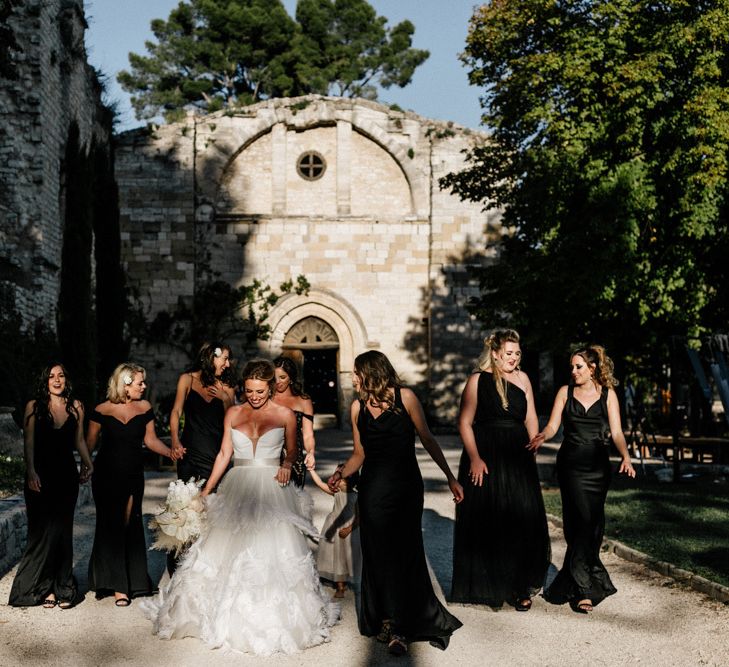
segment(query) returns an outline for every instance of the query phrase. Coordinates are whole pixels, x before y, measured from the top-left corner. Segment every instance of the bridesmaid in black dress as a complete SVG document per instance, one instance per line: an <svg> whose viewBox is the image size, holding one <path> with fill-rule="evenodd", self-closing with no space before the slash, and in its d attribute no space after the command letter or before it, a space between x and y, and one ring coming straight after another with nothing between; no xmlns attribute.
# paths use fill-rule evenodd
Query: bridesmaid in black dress
<svg viewBox="0 0 729 667"><path fill-rule="evenodd" d="M40 377L35 398L28 403L25 410L24 431L26 470L26 483L24 489L28 522L27 546L19 564L9 597L9 604L13 606L29 606L42 604L45 608L53 608L57 603L63 610L73 606L80 600L73 570L72 533L74 512L78 494L79 476L73 452L77 450L88 471L93 468L83 433L83 405L73 397L71 385L62 364L54 363L45 368Z"/></svg>
<svg viewBox="0 0 729 667"><path fill-rule="evenodd" d="M464 446L457 477L464 488L464 501L456 509L452 591L451 600L459 602L480 603L500 608L506 601L523 613L531 608L533 594L542 587L551 558L548 529L535 456L527 448L530 438L537 434L538 424L530 381L519 367L521 352L518 332L500 329L487 338L478 364L482 371L470 377L463 392L459 417L459 430Z"/></svg>
<svg viewBox="0 0 729 667"><path fill-rule="evenodd" d="M274 360L276 382L274 395L272 400L293 410L296 416L297 430L297 457L292 468L292 474L291 478L295 485L301 488L305 484L306 470L315 468L315 444L313 424L314 416L314 410L312 401L303 391L301 384L298 380L298 370L295 362L288 357L280 356ZM282 451L282 459L286 452Z"/></svg>
<svg viewBox="0 0 729 667"><path fill-rule="evenodd" d="M154 588L147 571L146 547L142 519L142 502L144 490L143 446L174 460L176 455L156 435L154 427L154 413L149 402L141 399L146 387L144 368L136 364L126 363L116 367L108 383L107 401L97 406L90 416L87 438L89 449L94 450L101 432L102 442L95 460L95 469L92 478L92 491L96 506L96 527L89 567L89 587L96 592L97 599L114 594L117 607L129 606L132 597L153 594Z"/></svg>
<svg viewBox="0 0 729 667"><path fill-rule="evenodd" d="M329 489L336 493L341 477L348 477L362 466L358 500L362 557L361 606L359 612L360 633L386 643L391 654L400 655L407 652L407 641L428 641L443 650L447 647L451 635L462 623L446 610L435 595L426 562L421 525L424 496L423 482L415 454L415 436L416 430L424 447L445 474L455 502L461 502L463 490L451 472L440 447L428 428L421 405L413 392L403 387L387 356L377 351L369 351L355 358L353 381L360 398L353 402L351 410L354 450L349 460L328 479Z"/></svg>
<svg viewBox="0 0 729 667"><path fill-rule="evenodd" d="M616 589L599 557L605 522L604 506L611 477L609 446L612 440L622 457L619 472L635 477L622 428L618 400L613 387L617 384L613 376L613 364L601 346L591 345L576 350L571 357L572 384L561 388L557 394L550 419L546 427L529 443L534 449L557 433L560 423L564 423L564 438L557 457L557 470L563 506L563 524L567 550L562 568L543 596L554 604L568 603L575 612L587 614L606 597L615 593Z"/></svg>
<svg viewBox="0 0 729 667"><path fill-rule="evenodd" d="M177 463L178 478L188 481L191 477L197 480L209 478L223 438L223 423L226 410L234 403L235 395L229 378L230 362L230 348L220 343L204 343L199 352L195 366L191 372L183 373L178 380L175 402L170 415L170 428L172 449L180 458ZM180 421L184 414L184 428L180 437Z"/></svg>

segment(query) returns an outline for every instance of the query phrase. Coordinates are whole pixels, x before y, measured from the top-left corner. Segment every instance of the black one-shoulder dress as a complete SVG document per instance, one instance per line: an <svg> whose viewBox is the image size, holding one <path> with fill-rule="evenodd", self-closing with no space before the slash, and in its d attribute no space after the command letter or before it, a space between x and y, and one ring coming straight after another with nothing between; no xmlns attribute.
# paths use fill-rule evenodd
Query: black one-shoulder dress
<svg viewBox="0 0 729 667"><path fill-rule="evenodd" d="M530 596L542 587L551 558L549 535L538 472L534 454L526 448L529 439L525 424L527 409L527 397L523 390L512 383L506 385L508 408L503 407L492 373L482 372L478 378L477 407L473 427L478 453L489 469L481 487L475 486L469 478L470 459L464 448L459 467L458 478L464 489L464 499L456 508L452 588L451 601L481 603L499 607L505 602L512 603Z"/></svg>
<svg viewBox="0 0 729 667"><path fill-rule="evenodd" d="M545 599L556 604L590 599L594 606L617 591L600 559L600 552L605 526L604 508L611 477L609 455L610 433L607 406L608 389L603 388L600 398L587 409L574 397L574 389L571 385L568 389L568 398L563 411L564 438L557 456L557 471L562 500L564 533L567 546L563 567L544 594Z"/></svg>
<svg viewBox="0 0 729 667"><path fill-rule="evenodd" d="M155 591L147 570L146 546L142 516L142 501L144 492L143 443L147 424L154 419L154 413L152 409L133 417L126 423L110 415L104 415L95 410L90 414L90 420L100 424L102 441L94 464L92 480L92 490L96 508L96 527L89 567L89 586L100 598L118 591L132 597L151 594ZM127 523L125 516L130 497L132 502L131 513Z"/></svg>
<svg viewBox="0 0 729 667"><path fill-rule="evenodd" d="M77 584L73 574L73 551L72 544L73 522L79 487L79 475L74 457L77 419L70 414L61 428L55 428L51 419L36 419L34 431L34 466L41 482L41 492L32 491L26 483L24 489L28 519L27 546L19 564L9 597L9 604L13 606L28 606L40 604L52 592L58 600L75 604L78 600Z"/></svg>
<svg viewBox="0 0 729 667"><path fill-rule="evenodd" d="M400 390L396 388L394 410L387 410L376 419L361 401L357 425L365 454L365 459L360 477L358 498L362 555L361 605L359 617L359 631L366 636L374 636L380 632L383 620L390 620L393 633L404 636L410 641L425 640L442 649L447 647L451 634L463 624L439 602L434 592L425 557L421 525L424 497L423 482L415 454L415 428L401 400Z"/></svg>

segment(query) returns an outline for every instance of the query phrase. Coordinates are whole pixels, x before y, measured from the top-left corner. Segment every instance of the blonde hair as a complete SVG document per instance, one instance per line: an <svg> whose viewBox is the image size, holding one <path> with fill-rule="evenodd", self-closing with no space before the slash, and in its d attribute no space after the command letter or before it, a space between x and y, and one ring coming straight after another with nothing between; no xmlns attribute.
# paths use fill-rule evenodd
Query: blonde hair
<svg viewBox="0 0 729 667"><path fill-rule="evenodd" d="M142 366L132 362L125 362L116 367L108 381L106 396L110 402L118 404L127 402L127 397L125 387L131 384L135 374L142 373L144 379L146 379L146 371Z"/></svg>
<svg viewBox="0 0 729 667"><path fill-rule="evenodd" d="M354 369L360 380L359 391L359 399L386 407L386 409L394 410L394 394L390 395L390 388L402 387L402 382L386 355L376 350L371 350L357 356L354 361Z"/></svg>
<svg viewBox="0 0 729 667"><path fill-rule="evenodd" d="M508 341L516 344L520 344L520 337L517 331L512 329L494 330L489 336L484 339L484 347L478 359L477 364L479 370L484 371L491 371L495 384L503 409L507 409L509 405L507 395L507 381L503 376L497 365L493 363L493 354L498 352Z"/></svg>
<svg viewBox="0 0 729 667"><path fill-rule="evenodd" d="M569 359L579 356L584 359L588 366L594 366L594 370L593 379L602 387L613 388L618 385L618 381L614 376L614 363L606 353L604 347L599 345L592 344L581 346L573 350Z"/></svg>

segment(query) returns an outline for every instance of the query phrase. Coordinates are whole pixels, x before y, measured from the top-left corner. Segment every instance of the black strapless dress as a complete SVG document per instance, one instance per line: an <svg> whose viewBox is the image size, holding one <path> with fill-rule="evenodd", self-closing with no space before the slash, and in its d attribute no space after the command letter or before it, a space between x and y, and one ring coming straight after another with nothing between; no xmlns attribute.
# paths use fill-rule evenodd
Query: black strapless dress
<svg viewBox="0 0 729 667"><path fill-rule="evenodd" d="M225 411L224 402L216 397L207 402L197 391L190 389L183 408L184 416L184 427L181 438L181 442L186 449L186 455L177 462L177 473L179 478L187 481L192 477L198 480L209 478L222 442Z"/></svg>
<svg viewBox="0 0 729 667"><path fill-rule="evenodd" d="M96 508L96 526L89 566L89 586L100 598L118 591L132 597L152 594L154 590L147 568L146 547L142 517L142 501L144 492L143 443L147 423L154 419L154 413L152 408L145 413L134 416L126 424L112 416L102 414L94 409L89 419L101 425L102 442L95 460L92 481L92 490ZM133 501L129 522L125 524L125 513L130 497Z"/></svg>
<svg viewBox="0 0 729 667"><path fill-rule="evenodd" d="M9 597L9 604L13 606L28 606L41 604L50 593L55 594L57 600L74 603L78 601L77 583L73 575L73 555L72 538L74 513L79 489L79 475L74 457L76 432L78 421L70 414L64 424L56 429L50 420L35 420L34 441L34 466L41 482L41 492L32 491L26 484L24 490L28 520L27 545L19 564Z"/></svg>
<svg viewBox="0 0 729 667"><path fill-rule="evenodd" d="M470 459L464 448L460 461L458 478L464 489L464 499L456 508L456 521L454 533L453 577L451 600L459 602L480 603L498 607L505 602L511 603L531 595L542 587L551 558L548 528L535 457L526 447L529 439L525 424L527 409L527 396L521 389L512 383L507 384L508 409L504 409L491 373L483 372L479 376L477 407L473 429L479 454L489 471L480 488L469 481Z"/></svg>
<svg viewBox="0 0 729 667"><path fill-rule="evenodd" d="M461 622L444 608L435 595L426 562L421 527L424 493L423 483L415 453L415 428L402 403L400 391L395 389L395 410L387 410L375 419L362 401L357 425L365 455L359 486L360 535L362 552L361 608L359 615L359 628L362 635L371 636L378 634L384 619L390 620L393 633L403 635L410 641L426 640L443 649L447 647L451 634L461 626Z"/></svg>
<svg viewBox="0 0 729 667"><path fill-rule="evenodd" d="M600 553L605 523L604 507L611 476L609 453L610 438L607 405L607 388L603 389L600 399L587 409L576 399L571 385L568 390L568 398L563 411L564 439L557 456L557 470L562 500L564 533L567 544L567 550L562 568L544 595L548 601L557 604L589 599L594 606L617 591L600 559Z"/></svg>

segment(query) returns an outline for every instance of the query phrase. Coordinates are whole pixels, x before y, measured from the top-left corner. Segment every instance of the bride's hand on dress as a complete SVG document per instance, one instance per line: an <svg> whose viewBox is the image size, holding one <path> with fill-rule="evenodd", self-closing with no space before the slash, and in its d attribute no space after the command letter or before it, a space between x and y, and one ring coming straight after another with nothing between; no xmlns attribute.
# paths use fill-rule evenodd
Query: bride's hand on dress
<svg viewBox="0 0 729 667"><path fill-rule="evenodd" d="M278 471L275 477L281 487L286 486L289 484L291 476L291 467L280 466Z"/></svg>
<svg viewBox="0 0 729 667"><path fill-rule="evenodd" d="M482 459L478 458L477 460L471 462L469 477L473 484L480 487L483 483L484 476L488 474L488 469L485 463Z"/></svg>

